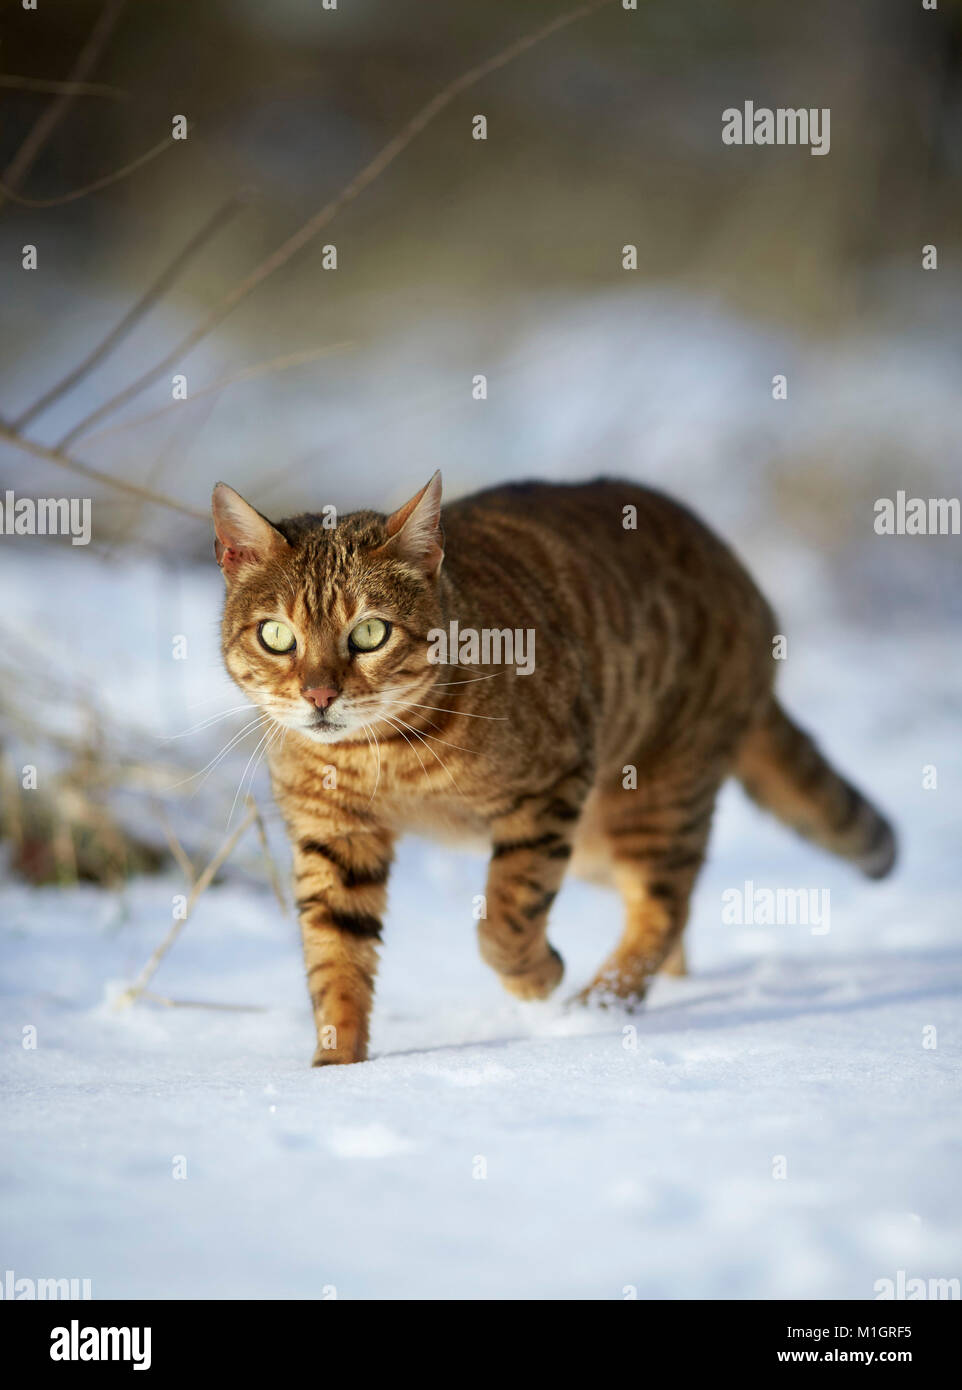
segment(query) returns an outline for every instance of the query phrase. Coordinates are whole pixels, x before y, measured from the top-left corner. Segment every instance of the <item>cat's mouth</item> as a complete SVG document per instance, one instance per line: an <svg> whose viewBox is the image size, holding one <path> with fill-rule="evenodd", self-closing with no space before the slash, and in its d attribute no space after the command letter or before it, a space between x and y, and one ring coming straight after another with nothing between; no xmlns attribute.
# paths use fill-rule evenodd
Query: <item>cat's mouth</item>
<svg viewBox="0 0 962 1390"><path fill-rule="evenodd" d="M335 714L329 714L325 711L318 711L299 727L310 736L324 742L335 742L353 727L351 723Z"/></svg>
<svg viewBox="0 0 962 1390"><path fill-rule="evenodd" d="M302 714L300 710L286 709L279 711L275 709L269 712L275 723L319 742L333 743L355 734L362 726L357 717L348 709L318 710Z"/></svg>
<svg viewBox="0 0 962 1390"><path fill-rule="evenodd" d="M356 708L348 706L341 707L338 701L333 708L317 709L302 714L300 710L286 709L282 713L276 712L272 716L276 722L315 741L329 743L361 738L371 725L379 724L384 716L379 706L371 707L367 702Z"/></svg>

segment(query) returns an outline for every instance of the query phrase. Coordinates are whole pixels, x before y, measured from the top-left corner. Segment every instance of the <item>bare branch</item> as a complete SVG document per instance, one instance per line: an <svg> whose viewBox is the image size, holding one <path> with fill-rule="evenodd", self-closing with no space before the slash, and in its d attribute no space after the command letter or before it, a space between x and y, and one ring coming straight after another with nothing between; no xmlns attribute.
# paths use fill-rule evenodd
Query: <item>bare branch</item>
<svg viewBox="0 0 962 1390"><path fill-rule="evenodd" d="M615 0L590 0L517 40L499 53L470 69L437 93L374 157L347 185L220 300L213 310L156 365L85 418L58 442L58 447L63 448L90 431L95 423L117 410L162 376L215 328L258 286L308 244L348 205L354 201L455 98L547 37L609 4Z"/></svg>
<svg viewBox="0 0 962 1390"><path fill-rule="evenodd" d="M355 345L351 339L323 347L310 349L269 359L220 378L198 389L192 388L189 400L193 402L209 394L222 391L233 385L293 368L351 348ZM183 408L183 402L173 400L157 409L86 436L85 443L86 447L132 429L140 428L166 415L174 409Z"/></svg>
<svg viewBox="0 0 962 1390"><path fill-rule="evenodd" d="M160 810L160 816L168 846L175 860L186 878L189 887L193 887L196 881L196 871L193 864L173 829L165 809L161 805Z"/></svg>
<svg viewBox="0 0 962 1390"><path fill-rule="evenodd" d="M113 476L73 458L57 448L51 448L27 439L6 425L0 424L0 439L26 452L77 473L91 480L124 492L141 500L157 504L204 522L208 520L207 513L152 490Z"/></svg>
<svg viewBox="0 0 962 1390"><path fill-rule="evenodd" d="M281 878L276 862L271 851L263 818L252 795L248 795L247 804L253 811L255 815L255 822L262 851L272 888L283 914L288 917L289 911L282 887Z"/></svg>
<svg viewBox="0 0 962 1390"><path fill-rule="evenodd" d="M211 216L165 267L155 281L108 335L87 356L76 368L51 388L11 423L12 430L20 430L81 381L126 337L135 326L165 294L188 264L211 239L248 204L249 194L245 192L230 197L216 209Z"/></svg>
<svg viewBox="0 0 962 1390"><path fill-rule="evenodd" d="M141 993L142 999L170 1008L190 1008L232 1012L256 1012L263 1013L268 1011L265 1006L209 1002L207 1001L179 1000L155 994L146 990Z"/></svg>
<svg viewBox="0 0 962 1390"><path fill-rule="evenodd" d="M0 182L0 202L7 200L19 206L34 209L45 209L69 203L117 183L156 158L178 141L171 135L156 144L144 153L113 172L68 193L45 199L32 199L16 193L11 186Z"/></svg>
<svg viewBox="0 0 962 1390"><path fill-rule="evenodd" d="M155 972L183 929L198 900L210 885L218 871L230 856L240 839L256 818L256 810L251 808L233 833L226 839L192 887L188 897L183 918L175 921L167 934L152 954L135 981L119 997L115 1004L118 1009L130 1005L141 995Z"/></svg>
<svg viewBox="0 0 962 1390"><path fill-rule="evenodd" d="M13 424L0 423L0 440L33 455L126 494L136 500L162 506L205 523L209 521L208 514L148 487L114 476L74 458L58 447L49 447L24 437ZM254 378L273 370L280 370L310 361L352 344L344 343L321 349L312 349L259 363L229 377L221 379L194 393L191 401L240 381ZM140 424L166 412L169 407L165 407L129 425ZM112 430L100 432L105 435L116 432ZM126 423L117 429L128 428Z"/></svg>
<svg viewBox="0 0 962 1390"><path fill-rule="evenodd" d="M125 4L125 0L107 0L105 5L71 71L65 90L57 98L40 116L3 173L3 184L10 189L17 189L72 103L76 93L70 89L83 82L93 68L116 23ZM0 193L0 207L4 196Z"/></svg>
<svg viewBox="0 0 962 1390"><path fill-rule="evenodd" d="M96 96L124 102L129 99L129 93L105 84L95 83L75 82L29 77L11 74L0 74L0 88L77 96Z"/></svg>

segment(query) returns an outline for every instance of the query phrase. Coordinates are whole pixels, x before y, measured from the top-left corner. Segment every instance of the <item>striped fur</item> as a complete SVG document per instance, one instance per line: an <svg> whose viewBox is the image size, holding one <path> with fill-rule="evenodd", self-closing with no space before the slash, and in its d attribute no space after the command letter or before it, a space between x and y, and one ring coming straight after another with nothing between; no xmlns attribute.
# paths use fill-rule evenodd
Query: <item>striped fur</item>
<svg viewBox="0 0 962 1390"><path fill-rule="evenodd" d="M274 792L289 829L308 983L315 1015L318 1065L364 1059L391 861L397 836L410 831L487 846L491 857L478 936L481 955L517 998L543 998L559 984L564 965L546 937L550 908L568 870L618 887L625 906L625 932L584 996L639 1001L656 970L684 971L682 937L691 892L705 853L718 788L733 773L757 801L806 836L877 877L892 867L895 839L886 821L834 770L773 699L773 614L733 554L687 510L657 492L604 478L581 486L509 484L441 508L438 475L404 507L387 517L370 511L347 515L331 531L310 514L272 525L223 484L215 492L216 549L228 585L223 620L223 656L232 678L264 713ZM463 629L532 629L536 637L536 670L525 676L512 666L431 665L428 633L456 619ZM392 625L383 649L359 654L347 642L354 624L373 615ZM287 623L297 640L290 655L264 651L256 632L265 619ZM303 693L316 687L339 692L323 715ZM637 509L637 529L623 526L625 507Z"/></svg>

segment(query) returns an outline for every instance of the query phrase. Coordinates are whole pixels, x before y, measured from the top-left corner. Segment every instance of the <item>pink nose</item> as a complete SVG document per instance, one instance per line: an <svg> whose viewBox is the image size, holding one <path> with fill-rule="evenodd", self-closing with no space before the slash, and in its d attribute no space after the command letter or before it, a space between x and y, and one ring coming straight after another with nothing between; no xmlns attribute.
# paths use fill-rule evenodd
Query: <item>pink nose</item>
<svg viewBox="0 0 962 1390"><path fill-rule="evenodd" d="M329 706L337 696L339 692L333 688L315 687L302 690L303 696L318 708L323 710Z"/></svg>

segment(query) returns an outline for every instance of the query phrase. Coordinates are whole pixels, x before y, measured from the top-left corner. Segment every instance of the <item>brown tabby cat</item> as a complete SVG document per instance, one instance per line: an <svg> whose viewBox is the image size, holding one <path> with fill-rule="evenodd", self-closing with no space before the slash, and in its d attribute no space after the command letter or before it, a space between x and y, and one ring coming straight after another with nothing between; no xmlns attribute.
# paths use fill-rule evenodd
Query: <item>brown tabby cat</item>
<svg viewBox="0 0 962 1390"><path fill-rule="evenodd" d="M619 887L627 913L623 937L582 998L639 1000L658 969L684 970L681 938L719 787L733 773L752 797L802 834L878 878L894 864L895 838L885 819L830 766L772 696L775 621L769 607L733 554L684 507L649 489L605 478L576 487L527 482L494 488L444 508L439 474L390 517L364 510L338 520L307 514L272 524L223 483L214 488L215 551L227 583L222 652L232 680L266 714L273 788L290 833L305 960L318 1037L315 1065L364 1060L394 840L409 831L484 842L490 849L485 916L478 927L481 955L520 999L544 999L562 980L563 962L546 938L549 912L567 868ZM508 629L526 643L525 664L479 646L487 665L458 663L465 634L507 641ZM438 661L454 620L460 640Z"/></svg>

